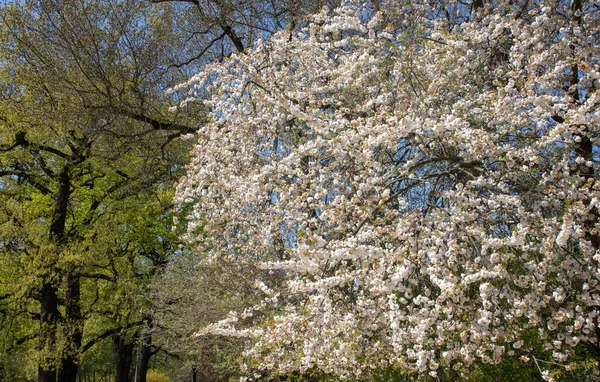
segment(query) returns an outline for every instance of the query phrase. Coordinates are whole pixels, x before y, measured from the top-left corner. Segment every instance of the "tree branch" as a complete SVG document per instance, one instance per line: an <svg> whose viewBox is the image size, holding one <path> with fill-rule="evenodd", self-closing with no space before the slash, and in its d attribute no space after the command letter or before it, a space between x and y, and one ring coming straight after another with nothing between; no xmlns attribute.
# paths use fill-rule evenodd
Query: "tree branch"
<svg viewBox="0 0 600 382"><path fill-rule="evenodd" d="M211 48L214 43L224 38L226 34L225 33L225 32L220 35L220 36L215 38L198 54L182 63L169 65L171 66L170 67L180 68L183 66L189 65L192 62L200 58Z"/></svg>
<svg viewBox="0 0 600 382"><path fill-rule="evenodd" d="M115 278L104 274L90 273L79 273L78 275L79 277L95 279L99 279L107 281L111 281L111 282L115 281Z"/></svg>
<svg viewBox="0 0 600 382"><path fill-rule="evenodd" d="M81 352L83 353L88 350L97 343L102 340L111 336L112 335L124 330L143 325L144 321L140 320L126 325L108 330L103 333L95 338L89 341L81 348Z"/></svg>
<svg viewBox="0 0 600 382"><path fill-rule="evenodd" d="M188 126L165 122L162 122L156 119L147 116L143 114L138 113L122 108L114 108L115 112L119 114L123 115L135 120L146 123L152 126L154 130L162 130L173 131L173 130L181 132L183 134L193 133L197 130Z"/></svg>
<svg viewBox="0 0 600 382"><path fill-rule="evenodd" d="M45 185L41 183L29 174L26 172L18 170L0 170L0 177L7 176L16 176L25 179L29 183L35 188L39 190L43 195L48 195L53 192Z"/></svg>
<svg viewBox="0 0 600 382"><path fill-rule="evenodd" d="M244 52L245 47L244 46L241 40L237 35L230 25L228 25L224 23L220 23L220 26L224 33L224 34L228 36L233 43L236 48L239 52Z"/></svg>
<svg viewBox="0 0 600 382"><path fill-rule="evenodd" d="M150 0L150 2L156 4L160 3L177 2L191 3L195 5L200 6L200 4L198 0Z"/></svg>
<svg viewBox="0 0 600 382"><path fill-rule="evenodd" d="M68 158L69 155L57 149L47 146L31 142L27 140L25 132L20 131L15 134L15 143L11 145L0 145L0 152L7 152L19 147L29 148L36 151L42 151L50 153L58 156L62 158Z"/></svg>
<svg viewBox="0 0 600 382"><path fill-rule="evenodd" d="M7 353L10 353L12 350L21 345L25 343L38 337L39 333L40 332L35 332L27 335L23 337L18 339L9 346L9 347L3 350Z"/></svg>

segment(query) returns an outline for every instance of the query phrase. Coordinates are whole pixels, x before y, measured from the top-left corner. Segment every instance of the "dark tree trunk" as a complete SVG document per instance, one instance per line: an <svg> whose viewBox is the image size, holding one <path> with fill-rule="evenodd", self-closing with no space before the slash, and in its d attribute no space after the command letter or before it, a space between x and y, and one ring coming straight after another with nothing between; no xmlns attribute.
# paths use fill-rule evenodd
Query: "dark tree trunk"
<svg viewBox="0 0 600 382"><path fill-rule="evenodd" d="M38 382L56 382L56 369L54 365L54 355L56 339L56 326L59 314L58 307L58 300L56 291L56 287L49 282L44 282L41 289L41 304L39 344L39 349L42 353L42 358L39 362L38 371Z"/></svg>
<svg viewBox="0 0 600 382"><path fill-rule="evenodd" d="M39 346L42 353L42 358L39 362L38 371L38 382L55 382L57 377L56 368L54 360L56 351L56 337L57 323L59 318L58 303L58 271L52 267L43 275L42 287L40 291L41 304L40 313L40 342ZM65 226L68 209L68 203L71 192L71 185L69 173L69 166L65 166L58 175L58 192L55 197L55 204L50 227L49 238L59 247L64 242L65 236Z"/></svg>
<svg viewBox="0 0 600 382"><path fill-rule="evenodd" d="M129 382L130 378L130 373L134 346L132 342L119 335L113 335L113 355L116 365L115 382Z"/></svg>
<svg viewBox="0 0 600 382"><path fill-rule="evenodd" d="M144 319L146 327L142 329L140 337L140 343L137 355L136 364L135 378L135 382L146 382L146 373L147 375L149 361L152 355L152 328L153 322L151 316L146 315Z"/></svg>
<svg viewBox="0 0 600 382"><path fill-rule="evenodd" d="M65 303L65 315L67 338L70 338L66 355L61 362L59 377L59 382L76 382L78 370L79 353L82 345L83 325L83 318L81 314L80 297L80 277L71 274L67 276L67 287Z"/></svg>

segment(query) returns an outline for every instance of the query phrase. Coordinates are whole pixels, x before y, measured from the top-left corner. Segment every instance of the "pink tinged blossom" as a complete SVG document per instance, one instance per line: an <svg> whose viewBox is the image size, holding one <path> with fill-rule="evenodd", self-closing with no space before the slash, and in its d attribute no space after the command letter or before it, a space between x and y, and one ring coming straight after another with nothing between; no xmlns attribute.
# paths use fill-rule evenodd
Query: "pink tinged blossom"
<svg viewBox="0 0 600 382"><path fill-rule="evenodd" d="M596 345L596 318L592 313L599 300L600 251L589 237L599 233L597 210L600 187L589 171L597 171L598 164L581 152L582 142L597 136L600 124L595 107L600 98L587 78L598 80L597 47L591 37L600 33L597 15L575 27L566 2L544 1L530 3L532 13L512 14L518 7L490 7L457 28L449 28L443 20L417 20L427 33L413 46L419 35L380 30L387 20L382 13L367 21L357 6L319 12L298 35L283 32L245 52L209 66L176 89L199 87L209 88L213 98L202 100L188 98L184 103L202 101L211 110L210 121L203 126L184 177L177 188L176 202L193 204L186 238L207 261L233 261L260 268L266 276L254 284L264 295L249 312L234 313L197 333L242 336L250 340L246 354L261 369L284 373L315 368L344 377L365 375L372 365L390 365L437 375L441 364L464 370L479 362L495 363L513 354L530 363L525 353L531 345L522 333L527 330L551 352L553 361L570 362L571 348L585 341ZM564 83L575 56L583 78L575 86L584 99L576 102ZM425 2L388 2L399 13L429 14Z"/></svg>

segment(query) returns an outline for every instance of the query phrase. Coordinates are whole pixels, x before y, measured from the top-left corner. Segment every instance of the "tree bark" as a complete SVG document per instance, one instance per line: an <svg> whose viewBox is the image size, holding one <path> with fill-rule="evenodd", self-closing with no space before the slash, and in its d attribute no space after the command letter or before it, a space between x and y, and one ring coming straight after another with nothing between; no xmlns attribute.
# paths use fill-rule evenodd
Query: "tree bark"
<svg viewBox="0 0 600 382"><path fill-rule="evenodd" d="M41 305L40 322L39 345L39 351L42 352L42 358L39 362L38 369L38 382L56 382L56 369L53 354L55 349L56 337L56 327L59 314L58 307L58 300L56 288L51 282L44 282L41 289Z"/></svg>
<svg viewBox="0 0 600 382"><path fill-rule="evenodd" d="M56 346L56 335L58 319L60 314L58 310L58 271L52 266L47 273L43 275L42 287L40 291L41 304L40 311L40 338L39 349L42 353L42 358L39 362L38 369L38 382L55 382L57 377L55 360ZM49 238L59 247L64 242L65 236L65 226L68 209L68 203L71 192L71 185L68 164L61 171L58 176L58 191L55 197L55 204L50 227Z"/></svg>
<svg viewBox="0 0 600 382"><path fill-rule="evenodd" d="M232 41L238 52L244 52L245 47L241 40L230 25L221 22L220 26L223 31L230 39Z"/></svg>
<svg viewBox="0 0 600 382"><path fill-rule="evenodd" d="M70 339L66 355L61 361L61 366L59 374L59 382L76 382L77 378L79 357L82 344L83 328L83 318L81 314L80 297L81 299L80 284L80 277L72 274L67 275L67 288L65 302L65 320L67 335Z"/></svg>
<svg viewBox="0 0 600 382"><path fill-rule="evenodd" d="M152 333L151 333L153 321L151 316L146 315L144 318L145 324L146 322L146 327L142 329L140 337L141 341L138 350L136 362L135 382L146 382L146 373L147 375L149 361L152 355Z"/></svg>
<svg viewBox="0 0 600 382"><path fill-rule="evenodd" d="M116 365L115 378L114 382L129 382L131 365L133 357L133 353L134 345L125 338L119 335L113 335L113 355Z"/></svg>

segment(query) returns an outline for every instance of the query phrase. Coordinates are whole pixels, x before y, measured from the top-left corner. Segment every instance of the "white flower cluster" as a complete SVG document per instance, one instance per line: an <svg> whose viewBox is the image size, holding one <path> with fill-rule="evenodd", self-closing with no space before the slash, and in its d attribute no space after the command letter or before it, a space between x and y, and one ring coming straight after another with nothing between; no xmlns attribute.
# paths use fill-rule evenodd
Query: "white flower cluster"
<svg viewBox="0 0 600 382"><path fill-rule="evenodd" d="M253 328L236 327L236 319L214 325L215 332L244 334L254 338L248 352L257 368L283 373L314 368L343 377L365 375L371 368L393 366L436 374L440 366L463 370L475 362L496 363L508 354L527 360L535 337L557 362L566 362L580 342L598 347L598 318L600 313L598 200L600 193L597 170L600 92L596 91L599 56L600 17L593 8L579 18L564 1L541 0L520 8L507 1L494 2L455 29L440 21L430 23L419 41L408 23L393 34L376 29L385 23L381 15L367 21L359 8L346 7L322 13L292 41L288 31L256 45L252 51L209 66L183 86L213 94L205 103L210 109L212 122L203 127L186 175L178 187L177 202L194 204L193 218L206 224L191 224L187 239L214 261L241 261L268 269L274 278L255 283L266 294L260 309L269 317ZM404 2L388 6L413 14L421 5Z"/></svg>

